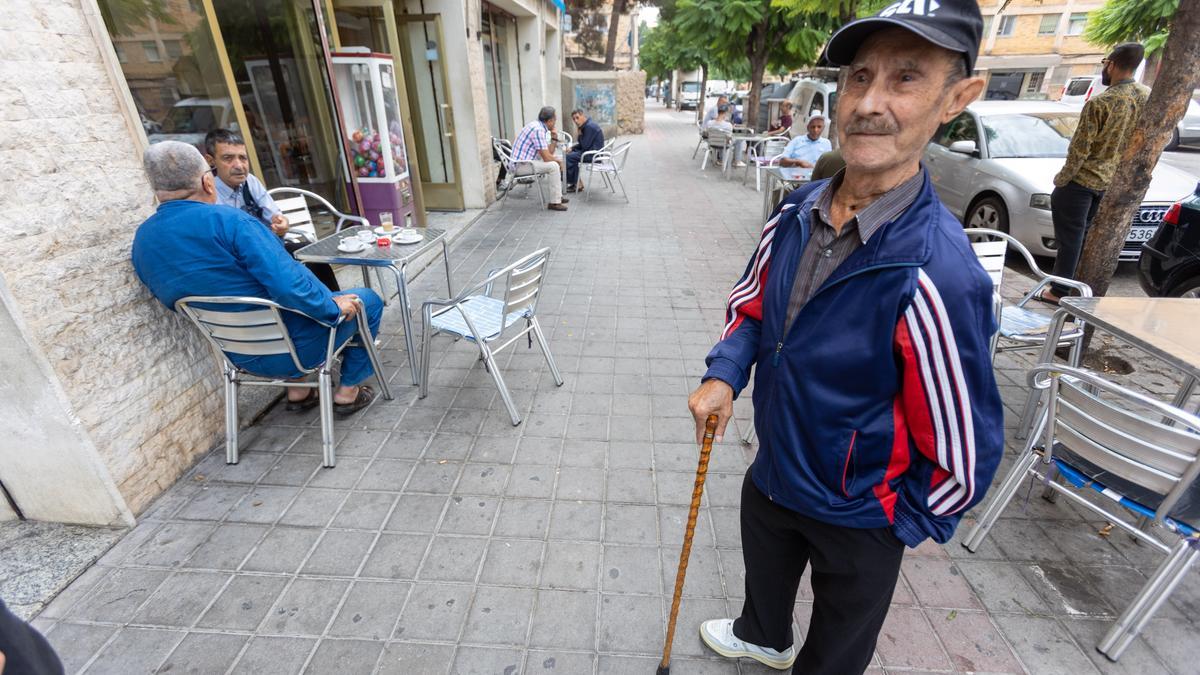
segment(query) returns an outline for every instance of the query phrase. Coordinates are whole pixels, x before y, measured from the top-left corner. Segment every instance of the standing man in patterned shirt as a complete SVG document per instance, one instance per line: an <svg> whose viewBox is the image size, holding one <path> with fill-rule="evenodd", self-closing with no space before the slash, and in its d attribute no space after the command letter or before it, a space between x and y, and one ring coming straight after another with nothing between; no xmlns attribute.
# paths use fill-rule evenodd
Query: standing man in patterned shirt
<svg viewBox="0 0 1200 675"><path fill-rule="evenodd" d="M513 144L512 155L512 165L508 168L517 176L524 176L544 174L549 177L542 182L549 188L551 197L547 206L549 210L566 211L568 199L562 197L562 173L565 169L564 161L554 154L555 143L552 137L556 121L556 111L552 106L545 106L539 112L537 120L526 125L518 134Z"/></svg>
<svg viewBox="0 0 1200 675"><path fill-rule="evenodd" d="M1057 249L1057 254L1052 274L1073 279L1087 232L1106 189L1111 181L1125 143L1133 131L1141 109L1148 97L1148 88L1135 82L1133 76L1144 56L1144 47L1136 42L1118 45L1103 61L1102 83L1110 88L1084 103L1077 129L1071 139L1065 164L1054 180L1055 188L1051 195L1051 206ZM1042 293L1041 300L1054 304L1071 289L1054 285Z"/></svg>

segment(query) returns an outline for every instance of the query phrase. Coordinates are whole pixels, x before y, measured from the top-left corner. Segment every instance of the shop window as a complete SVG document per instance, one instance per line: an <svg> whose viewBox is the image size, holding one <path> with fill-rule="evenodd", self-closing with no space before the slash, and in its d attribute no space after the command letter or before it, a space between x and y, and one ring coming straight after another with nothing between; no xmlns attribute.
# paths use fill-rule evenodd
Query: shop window
<svg viewBox="0 0 1200 675"><path fill-rule="evenodd" d="M986 40L989 36L992 25L993 15L983 16L983 22L982 37Z"/></svg>
<svg viewBox="0 0 1200 675"><path fill-rule="evenodd" d="M211 39L211 35L203 11L190 11L187 2L172 6L173 15L166 17L161 7L153 3L140 4L135 12L126 0L98 0L102 16L117 53L141 123L151 144L166 140L177 140L200 145L206 132L219 125L237 126L232 106ZM154 40L127 40L134 36L157 35L156 29L169 27L176 34L186 30L181 39L166 41L162 53ZM157 65L147 69L146 61ZM179 46L177 54L171 44Z"/></svg>
<svg viewBox="0 0 1200 675"><path fill-rule="evenodd" d="M998 27L997 36L1002 37L1009 37L1013 35L1015 28L1016 21L1018 17L1011 15L1002 16Z"/></svg>
<svg viewBox="0 0 1200 675"><path fill-rule="evenodd" d="M1083 34L1086 28L1088 13L1072 13L1069 19L1067 31L1067 35L1074 36Z"/></svg>
<svg viewBox="0 0 1200 675"><path fill-rule="evenodd" d="M1061 18L1061 14L1048 14L1042 16L1039 26L1038 35L1044 36L1049 35L1053 35L1057 32L1059 23Z"/></svg>

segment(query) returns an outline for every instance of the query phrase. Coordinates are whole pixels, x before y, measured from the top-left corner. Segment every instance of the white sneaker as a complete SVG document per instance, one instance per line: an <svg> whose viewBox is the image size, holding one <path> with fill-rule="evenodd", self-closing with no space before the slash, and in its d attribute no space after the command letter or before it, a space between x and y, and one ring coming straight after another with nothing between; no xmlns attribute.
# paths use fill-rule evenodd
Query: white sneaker
<svg viewBox="0 0 1200 675"><path fill-rule="evenodd" d="M776 650L748 643L736 637L733 631L734 619L715 619L703 622L700 628L700 637L707 646L720 655L731 658L748 657L775 669L786 670L792 666L796 658L796 650L794 645L781 652Z"/></svg>

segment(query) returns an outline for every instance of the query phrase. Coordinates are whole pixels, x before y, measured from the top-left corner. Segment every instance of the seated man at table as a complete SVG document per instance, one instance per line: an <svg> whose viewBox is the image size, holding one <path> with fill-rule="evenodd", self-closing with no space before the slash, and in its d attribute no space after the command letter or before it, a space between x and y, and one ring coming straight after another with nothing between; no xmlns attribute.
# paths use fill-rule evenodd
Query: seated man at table
<svg viewBox="0 0 1200 675"><path fill-rule="evenodd" d="M250 172L249 159L244 140L237 133L219 127L207 133L204 142L206 159L215 172L218 203L245 211L282 239L287 232L290 224L259 179ZM339 285L331 266L323 263L310 263L305 265L332 291L339 291ZM307 245L307 241L283 242L290 254Z"/></svg>
<svg viewBox="0 0 1200 675"><path fill-rule="evenodd" d="M551 197L547 206L549 210L566 211L568 199L562 197L561 173L565 169L564 160L555 155L556 145L553 137L556 121L556 109L547 105L539 111L538 119L525 126L518 134L513 143L511 169L516 176L545 175L541 180L543 187L549 189Z"/></svg>
<svg viewBox="0 0 1200 675"><path fill-rule="evenodd" d="M159 203L158 210L137 229L132 246L132 263L139 278L157 299L173 311L176 300L189 296L241 296L268 299L320 321L332 323L341 318L347 319L338 330L339 344L351 337L358 323L352 320L359 311L366 311L372 339L377 333L383 309L382 299L371 289L359 288L332 294L309 270L289 256L276 236L246 212L217 203L219 188L204 158L195 147L179 141L167 141L148 146L143 162ZM362 384L373 372L367 352L359 346L350 346L343 352L340 385L334 390L334 413L350 414L368 405L374 396L371 388ZM321 362L327 353L328 329L309 319L285 311L284 318L302 364L309 367ZM303 375L296 371L290 355L232 357L235 364L252 373L268 377L297 378ZM294 387L288 389L289 410L306 410L318 404L316 389Z"/></svg>
<svg viewBox="0 0 1200 675"><path fill-rule="evenodd" d="M730 103L729 98L723 95L718 97L716 104L708 109L705 114L702 125L706 127L711 122L715 119L721 106L729 106Z"/></svg>
<svg viewBox="0 0 1200 675"><path fill-rule="evenodd" d="M578 138L576 143L566 155L566 170L567 192L573 192L584 189L579 179L579 167L585 153L600 151L605 142L603 130L580 109L572 111L572 119L578 130ZM588 155L587 161L591 162L594 155Z"/></svg>
<svg viewBox="0 0 1200 675"><path fill-rule="evenodd" d="M814 115L807 123L807 134L792 139L784 149L780 161L780 166L789 167L813 168L821 155L833 149L829 140L821 137L825 124L825 118L820 115Z"/></svg>
<svg viewBox="0 0 1200 675"><path fill-rule="evenodd" d="M704 127L705 131L717 130L729 134L733 134L733 126L729 119L729 115L731 111L731 106L727 103L722 105L718 105L716 109L717 113L713 120L706 123ZM736 161L740 156L739 151L741 146L736 146L734 158ZM725 158L718 152L718 162L723 162Z"/></svg>
<svg viewBox="0 0 1200 675"><path fill-rule="evenodd" d="M770 135L789 135L793 122L792 113L792 102L785 100L780 105L780 116L778 120L768 127L767 133Z"/></svg>

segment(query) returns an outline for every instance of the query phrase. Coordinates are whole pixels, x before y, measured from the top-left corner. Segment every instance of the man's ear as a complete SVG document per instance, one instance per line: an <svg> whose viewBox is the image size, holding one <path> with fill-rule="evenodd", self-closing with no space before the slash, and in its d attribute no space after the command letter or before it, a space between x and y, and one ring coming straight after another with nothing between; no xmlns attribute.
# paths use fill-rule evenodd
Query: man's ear
<svg viewBox="0 0 1200 675"><path fill-rule="evenodd" d="M948 122L965 110L968 105L978 99L986 84L983 77L968 77L954 84L948 98L949 104L942 114L941 123Z"/></svg>

